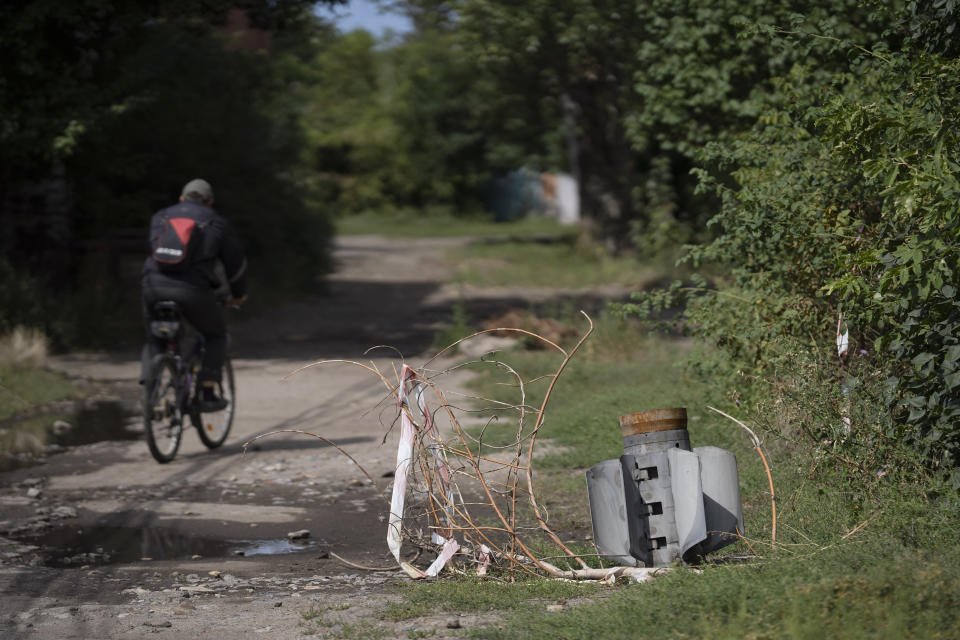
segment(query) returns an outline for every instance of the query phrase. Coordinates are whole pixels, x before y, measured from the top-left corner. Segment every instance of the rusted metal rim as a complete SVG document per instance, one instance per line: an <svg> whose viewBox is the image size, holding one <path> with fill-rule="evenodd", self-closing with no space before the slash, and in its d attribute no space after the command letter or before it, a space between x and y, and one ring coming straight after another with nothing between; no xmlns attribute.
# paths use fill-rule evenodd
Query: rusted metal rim
<svg viewBox="0 0 960 640"><path fill-rule="evenodd" d="M624 437L654 432L674 430L687 428L687 416L685 408L667 408L633 413L621 415L619 419L621 430Z"/></svg>

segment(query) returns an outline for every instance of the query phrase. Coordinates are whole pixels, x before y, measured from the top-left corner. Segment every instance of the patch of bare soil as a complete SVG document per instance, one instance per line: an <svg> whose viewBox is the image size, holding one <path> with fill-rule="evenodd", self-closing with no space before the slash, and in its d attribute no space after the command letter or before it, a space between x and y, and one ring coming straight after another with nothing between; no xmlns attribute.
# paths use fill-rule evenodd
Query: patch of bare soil
<svg viewBox="0 0 960 640"><path fill-rule="evenodd" d="M338 272L330 278L329 293L288 304L232 326L239 412L226 445L208 452L194 432L187 432L176 460L164 466L153 462L143 441L111 439L52 452L42 464L0 474L0 636L7 638L138 638L150 632L174 638L259 636L264 638L339 637L376 622L390 638L414 631L439 635L462 633L457 629L487 623L483 617L440 616L395 625L373 618L395 595L392 585L408 579L399 571L363 571L333 557L370 567L392 566L386 545L387 492L395 462L397 429L391 429L395 411L390 395L377 378L361 368L345 364L324 364L283 380L294 369L315 360L345 358L372 362L390 377L402 362L400 352L419 365L456 299L464 302L475 319L499 315L546 293L520 290L463 298L463 291L445 285L444 251L465 239L390 240L376 237L341 238L337 246ZM76 354L55 358L54 366L76 378L92 381L127 405L135 406L139 398L137 354ZM304 429L331 439L362 463L377 482L374 487L353 463L323 441L287 432L257 441L244 455L240 445L250 438L280 429ZM379 349L364 356L366 348L386 344L399 350Z"/></svg>

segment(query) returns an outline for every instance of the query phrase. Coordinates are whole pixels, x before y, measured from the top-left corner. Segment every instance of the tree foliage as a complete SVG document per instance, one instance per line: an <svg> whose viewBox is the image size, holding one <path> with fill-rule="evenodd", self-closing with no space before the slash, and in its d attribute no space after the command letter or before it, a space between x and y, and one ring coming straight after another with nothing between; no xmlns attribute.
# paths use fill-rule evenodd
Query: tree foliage
<svg viewBox="0 0 960 640"><path fill-rule="evenodd" d="M832 411L812 418L804 427L814 440L852 448L859 456L888 442L908 443L936 465L951 469L960 456L960 360L960 305L957 301L958 199L960 132L954 115L959 95L954 79L960 61L929 52L910 39L888 51L889 38L879 38L870 49L838 37L819 55L843 59L798 65L774 81L775 89L749 130L705 147L699 177L723 201L711 224L718 234L713 242L690 248L690 259L730 274L716 290L676 285L669 291L639 297L631 311L648 312L684 297L688 302L686 317L694 331L722 350L713 373L737 372L742 388L754 379L777 385L787 370L807 372L793 381L794 388L810 387L836 399ZM846 359L828 358L839 326L853 337ZM813 36L778 30L770 34L784 47L805 47Z"/></svg>
<svg viewBox="0 0 960 640"><path fill-rule="evenodd" d="M151 212L176 200L181 184L199 175L214 183L218 208L235 222L250 251L253 275L291 285L309 285L328 268L329 227L325 212L307 209L297 173L301 140L296 105L288 99L290 87L304 80L304 64L326 32L310 11L315 2L257 0L136 4L85 0L75 3L41 0L28 3L9 3L0 8L0 49L5 71L0 77L0 218L6 259L19 271L32 270L46 288L108 290L115 275L93 265L101 258L92 247L124 229L144 229ZM243 42L252 33L256 43Z"/></svg>

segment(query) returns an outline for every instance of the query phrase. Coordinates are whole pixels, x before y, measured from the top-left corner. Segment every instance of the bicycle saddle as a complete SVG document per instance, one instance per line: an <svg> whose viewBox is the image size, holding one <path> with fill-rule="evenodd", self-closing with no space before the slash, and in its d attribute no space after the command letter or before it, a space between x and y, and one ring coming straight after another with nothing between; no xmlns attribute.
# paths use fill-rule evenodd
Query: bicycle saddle
<svg viewBox="0 0 960 640"><path fill-rule="evenodd" d="M151 333L154 337L162 339L168 339L180 336L183 328L180 319L180 311L176 301L159 301L153 305L152 311L153 319L150 324Z"/></svg>

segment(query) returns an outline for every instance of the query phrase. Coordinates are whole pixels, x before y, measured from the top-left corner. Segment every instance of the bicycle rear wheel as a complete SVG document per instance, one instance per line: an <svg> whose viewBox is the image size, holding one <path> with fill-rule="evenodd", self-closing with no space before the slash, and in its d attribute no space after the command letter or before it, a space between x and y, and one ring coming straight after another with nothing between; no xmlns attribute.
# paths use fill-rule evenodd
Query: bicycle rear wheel
<svg viewBox="0 0 960 640"><path fill-rule="evenodd" d="M190 416L193 424L198 431L200 439L208 449L214 449L222 445L230 431L235 411L236 397L234 376L230 360L228 357L223 364L222 379L219 385L219 392L222 398L227 401L227 406L221 411L207 413L201 412L197 400L199 396L200 384L198 380L194 395L195 400L192 405Z"/></svg>
<svg viewBox="0 0 960 640"><path fill-rule="evenodd" d="M178 395L178 379L176 361L172 356L161 354L154 357L151 368L151 374L145 386L144 397L144 426L149 449L154 458L161 463L168 463L174 458L181 442L183 427L183 418Z"/></svg>

